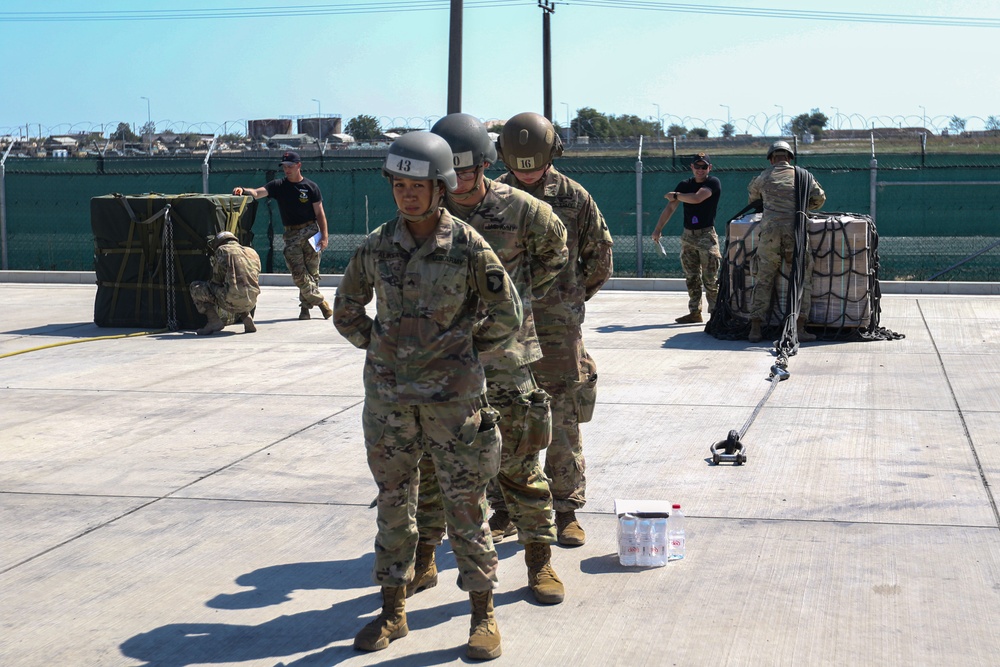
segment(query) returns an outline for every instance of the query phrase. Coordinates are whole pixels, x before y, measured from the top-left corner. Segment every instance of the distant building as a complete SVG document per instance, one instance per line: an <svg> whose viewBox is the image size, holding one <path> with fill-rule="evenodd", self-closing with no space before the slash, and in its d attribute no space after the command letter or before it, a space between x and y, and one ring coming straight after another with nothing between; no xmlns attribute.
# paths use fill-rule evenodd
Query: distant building
<svg viewBox="0 0 1000 667"><path fill-rule="evenodd" d="M301 118L297 120L297 131L301 134L308 134L315 137L318 137L321 141L333 135L342 133L342 119L338 116L334 117Z"/></svg>
<svg viewBox="0 0 1000 667"><path fill-rule="evenodd" d="M823 141L836 140L859 140L870 139L872 131L874 131L876 139L884 139L910 137L917 134L925 133L929 136L933 136L934 132L928 129L920 127L883 127L881 128L852 130L840 130L824 129L822 135Z"/></svg>
<svg viewBox="0 0 1000 667"><path fill-rule="evenodd" d="M337 146L344 146L355 143L354 137L348 134L340 133L336 133L328 136L327 139L330 145Z"/></svg>
<svg viewBox="0 0 1000 667"><path fill-rule="evenodd" d="M287 135L292 134L292 119L261 119L259 120L249 120L247 126L247 136L253 140L263 140L274 135Z"/></svg>
<svg viewBox="0 0 1000 667"><path fill-rule="evenodd" d="M69 136L61 135L55 135L46 139L42 146L44 150L51 152L56 150L65 151L69 153L73 153L77 150L79 143L77 139Z"/></svg>
<svg viewBox="0 0 1000 667"><path fill-rule="evenodd" d="M265 138L270 146L279 149L284 147L299 148L306 146L314 145L317 140L312 136L308 134L296 134L282 133L280 134L275 134Z"/></svg>

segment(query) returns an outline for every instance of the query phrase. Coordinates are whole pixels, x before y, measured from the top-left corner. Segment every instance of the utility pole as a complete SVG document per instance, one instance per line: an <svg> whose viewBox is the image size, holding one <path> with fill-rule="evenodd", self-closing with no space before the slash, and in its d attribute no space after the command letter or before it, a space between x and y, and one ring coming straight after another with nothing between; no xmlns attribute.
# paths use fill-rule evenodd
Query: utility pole
<svg viewBox="0 0 1000 667"><path fill-rule="evenodd" d="M553 120L552 101L551 70L551 48L550 15L555 11L555 0L538 0L538 7L543 10L543 115L551 121Z"/></svg>
<svg viewBox="0 0 1000 667"><path fill-rule="evenodd" d="M461 112L462 80L462 43L463 21L463 0L451 0L450 19L449 61L448 80L447 111L448 114Z"/></svg>
<svg viewBox="0 0 1000 667"><path fill-rule="evenodd" d="M147 122L146 127L148 134L148 150L151 155L152 153L152 129L151 127L150 98L143 96L139 98L146 100L147 104Z"/></svg>

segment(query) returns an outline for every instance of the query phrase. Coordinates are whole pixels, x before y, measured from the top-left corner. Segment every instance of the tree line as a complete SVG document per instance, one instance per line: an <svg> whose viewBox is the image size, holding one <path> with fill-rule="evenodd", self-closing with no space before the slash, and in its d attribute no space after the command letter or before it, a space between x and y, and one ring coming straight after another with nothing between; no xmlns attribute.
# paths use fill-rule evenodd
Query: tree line
<svg viewBox="0 0 1000 667"><path fill-rule="evenodd" d="M665 127L661 121L641 118L633 114L614 115L602 113L592 107L584 107L576 111L576 116L569 121L569 129L573 137L586 137L598 140L611 140L640 137L665 137L708 138L709 130L702 127L689 128L678 124L671 124ZM379 120L372 115L360 114L349 120L344 128L344 132L359 142L372 142L387 134L403 134L417 128L395 127L383 128ZM792 117L781 127L782 134L802 137L808 133L816 140L821 140L828 127L830 119L816 107L807 112ZM121 122L108 138L113 141L138 142L155 133L155 126L148 122L136 134L128 123ZM965 131L966 119L954 114L949 121L947 133L959 135ZM196 145L201 136L193 133L185 133L179 137L179 145ZM1000 116L990 115L986 122L986 131L1000 131ZM721 126L720 135L724 138L735 137L735 128L730 122ZM223 141L234 143L247 139L236 132L219 137ZM558 131L565 137L565 128L558 119L553 122ZM492 132L499 132L503 124L496 124L487 128ZM95 140L102 139L100 133L92 133Z"/></svg>

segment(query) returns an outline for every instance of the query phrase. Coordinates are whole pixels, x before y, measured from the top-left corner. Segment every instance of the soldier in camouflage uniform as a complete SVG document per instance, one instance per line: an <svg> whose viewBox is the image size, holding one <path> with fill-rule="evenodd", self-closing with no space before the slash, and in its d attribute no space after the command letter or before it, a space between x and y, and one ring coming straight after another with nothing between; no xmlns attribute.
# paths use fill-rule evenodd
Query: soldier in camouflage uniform
<svg viewBox="0 0 1000 667"><path fill-rule="evenodd" d="M709 314L714 308L718 293L718 276L721 264L721 254L715 226L716 213L721 193L721 182L715 177L710 175L711 165L708 154L698 153L691 162L692 177L679 183L674 190L664 196L669 202L661 213L652 235L653 243L659 243L662 231L679 204L683 203L684 216L680 258L689 296L689 314L676 318L677 323L699 323L704 320L701 310L702 289L704 285Z"/></svg>
<svg viewBox="0 0 1000 667"><path fill-rule="evenodd" d="M221 310L227 321L243 321L245 334L257 331L251 313L255 308L260 289L258 281L261 268L260 258L253 248L241 245L233 233L225 231L218 233L208 244L213 253L211 258L212 274L210 281L194 281L188 286L191 296L197 310L208 318L206 325L197 331L197 335L210 335L225 327L219 312Z"/></svg>
<svg viewBox="0 0 1000 667"><path fill-rule="evenodd" d="M777 141L770 148L766 157L772 165L751 181L748 187L749 202L763 200L763 213L760 225L760 235L753 267L755 281L750 313L751 327L748 337L750 342L760 342L762 335L761 326L770 309L774 281L784 261L791 265L795 244L796 203L795 198L795 167L789 163L794 157L793 149L787 142ZM806 246L804 276L797 327L797 335L800 342L816 341L816 336L804 330L811 304L811 280L814 260L807 237L798 241ZM818 210L825 202L825 192L813 176L807 172L808 180L808 210Z"/></svg>
<svg viewBox="0 0 1000 667"><path fill-rule="evenodd" d="M473 620L466 654L473 659L491 659L501 655L500 636L494 615L492 591L497 581L498 558L488 530L485 492L488 481L498 473L500 454L495 412L484 399L485 375L479 355L507 348L522 323L521 301L500 260L479 233L440 208L444 188L453 191L457 185L450 148L443 138L428 132L410 132L392 143L383 170L390 180L399 215L370 233L350 260L336 294L334 323L340 334L365 351L363 428L369 466L378 487L374 581L382 587L383 611L356 636L354 646L361 650L376 651L408 633L405 611L406 585L413 579L417 534L415 517L421 456L431 457L441 491L449 535L458 566L460 588L470 593ZM366 315L365 305L376 298L375 320Z"/></svg>
<svg viewBox="0 0 1000 667"><path fill-rule="evenodd" d="M320 279L319 271L321 254L328 244L328 224L323 205L321 191L316 183L301 174L301 157L293 151L285 151L280 164L285 174L285 179L275 179L258 188L235 187L232 194L250 196L255 198L271 197L277 202L283 225L283 255L294 282L299 289L300 312L298 319L307 320L311 318L310 309L316 305L325 319L331 318L333 312L318 287ZM314 246L310 240L317 234L321 236Z"/></svg>
<svg viewBox="0 0 1000 667"><path fill-rule="evenodd" d="M594 200L581 185L559 172L552 164L552 159L562 154L562 144L550 121L537 113L525 112L514 116L505 124L498 140L500 156L510 171L496 180L524 191L549 204L567 228L568 263L545 296L532 303L543 358L531 365L540 386L552 396L553 436L546 453L545 472L549 478L556 516L558 542L565 546L577 546L585 543L586 535L575 514L586 502L585 461L579 424L590 420L596 400L597 365L584 348L582 332L586 301L593 297L612 275L612 238L604 219Z"/></svg>
<svg viewBox="0 0 1000 667"><path fill-rule="evenodd" d="M485 126L473 116L456 112L441 119L431 130L450 144L459 187L446 195L446 209L481 233L500 258L520 295L524 317L517 335L506 346L480 355L486 374L488 403L500 413L501 453L500 474L496 477L510 513L503 512L505 527L512 519L525 550L529 587L538 602L556 605L564 600L564 587L551 564L551 545L556 539L551 493L539 460L539 452L550 444L551 420L548 395L537 387L528 363L542 358L532 315L532 301L544 295L567 262L566 229L549 205L523 192L485 178L485 169L496 160L496 150ZM444 509L431 457L424 457L420 463L421 481L417 520L420 537L417 549L416 575L408 587L408 596L437 584L435 552L445 533ZM494 542L503 539L503 530L493 534Z"/></svg>

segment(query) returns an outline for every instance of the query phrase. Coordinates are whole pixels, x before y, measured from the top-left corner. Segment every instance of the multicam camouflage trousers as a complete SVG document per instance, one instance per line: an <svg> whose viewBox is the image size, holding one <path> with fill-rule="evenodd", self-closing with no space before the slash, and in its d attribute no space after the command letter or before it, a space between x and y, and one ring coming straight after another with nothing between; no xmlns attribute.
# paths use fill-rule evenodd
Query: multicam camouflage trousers
<svg viewBox="0 0 1000 667"><path fill-rule="evenodd" d="M320 277L319 270L321 255L314 250L309 241L319 230L318 223L314 222L301 229L293 231L287 231L283 234L284 246L283 255L294 282L299 289L300 306L307 308L318 305L324 301L324 297L318 288Z"/></svg>
<svg viewBox="0 0 1000 667"><path fill-rule="evenodd" d="M229 325L237 321L242 314L252 311L255 307L256 303L245 303L235 304L226 300L227 291L225 286L207 281L193 281L189 286L189 292L196 309L203 314L207 314L208 308L215 308L223 323Z"/></svg>
<svg viewBox="0 0 1000 667"><path fill-rule="evenodd" d="M680 259L689 296L689 312L701 312L701 302L703 285L709 313L714 309L718 293L718 276L721 264L721 256L717 234L714 228L699 230L684 229L681 238L681 248Z"/></svg>
<svg viewBox="0 0 1000 667"><path fill-rule="evenodd" d="M554 543L556 539L551 492L539 460L539 452L548 445L551 437L551 419L548 396L537 387L528 366L511 370L487 370L487 395L490 406L498 411L501 440L500 470L495 484L491 484L491 497L499 492L518 532L519 543ZM417 510L417 521L420 543L440 545L445 531L444 508L433 461L425 455L420 464L421 480Z"/></svg>
<svg viewBox="0 0 1000 667"><path fill-rule="evenodd" d="M754 319L759 319L766 324L768 319L775 279L781 269L783 262L790 268L794 251L794 237L795 227L794 218L772 220L761 221L759 240L752 266L754 284L750 316ZM812 252L805 252L806 259L802 293L799 312L808 315L811 307L811 284L814 259Z"/></svg>
<svg viewBox="0 0 1000 667"><path fill-rule="evenodd" d="M553 331L538 331L545 357L531 365L538 385L551 395L552 440L546 451L544 471L548 478L555 511L559 512L580 509L586 504L586 466L579 424L591 420L596 399L596 387L597 379L596 364L583 347L582 335L577 329L568 339L564 334L561 338ZM570 377L565 370L574 366L578 369Z"/></svg>
<svg viewBox="0 0 1000 667"><path fill-rule="evenodd" d="M406 406L384 402L369 394L365 401L362 420L369 467L379 490L377 500L377 529L373 582L384 587L403 587L413 579L418 535L415 517L420 479L418 468L421 456L430 456L437 474L449 537L458 567L460 589L467 591L492 590L497 582L498 557L493 545L486 519L487 511L485 492L488 481L498 473L500 456L499 438L494 427L485 437L479 431L485 402L482 397L445 403Z"/></svg>

